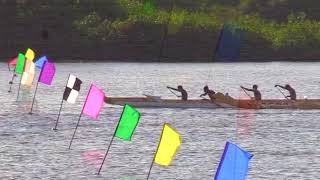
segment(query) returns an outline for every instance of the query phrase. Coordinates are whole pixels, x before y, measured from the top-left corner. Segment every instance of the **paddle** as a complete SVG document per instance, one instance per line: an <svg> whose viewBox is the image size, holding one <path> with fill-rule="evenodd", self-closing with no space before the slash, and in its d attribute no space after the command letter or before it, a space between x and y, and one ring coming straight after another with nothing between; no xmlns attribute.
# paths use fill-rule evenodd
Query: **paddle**
<svg viewBox="0 0 320 180"><path fill-rule="evenodd" d="M245 93L249 98L250 96L250 99L253 99L242 86L240 86L241 88Z"/></svg>
<svg viewBox="0 0 320 180"><path fill-rule="evenodd" d="M169 86L167 86L167 87L171 93L172 93L176 96L178 97L182 97L173 92Z"/></svg>
<svg viewBox="0 0 320 180"><path fill-rule="evenodd" d="M290 99L281 91L281 90L276 84L275 86L282 95L288 100Z"/></svg>

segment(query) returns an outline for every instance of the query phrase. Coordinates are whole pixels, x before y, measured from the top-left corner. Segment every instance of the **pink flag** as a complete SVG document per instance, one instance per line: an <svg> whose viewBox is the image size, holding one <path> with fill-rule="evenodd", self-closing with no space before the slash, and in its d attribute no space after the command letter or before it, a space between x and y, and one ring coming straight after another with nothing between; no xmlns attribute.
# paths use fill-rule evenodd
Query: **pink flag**
<svg viewBox="0 0 320 180"><path fill-rule="evenodd" d="M90 87L90 89L87 95L85 103L81 112L91 117L96 120L97 120L102 107L104 102L104 98L105 96L104 92L92 84Z"/></svg>
<svg viewBox="0 0 320 180"><path fill-rule="evenodd" d="M9 65L16 65L17 61L18 58L16 57L14 58L9 61Z"/></svg>
<svg viewBox="0 0 320 180"><path fill-rule="evenodd" d="M48 85L51 85L52 81L54 77L55 71L55 64L53 63L49 63L51 62L46 61L43 66L39 77L39 82L41 82Z"/></svg>

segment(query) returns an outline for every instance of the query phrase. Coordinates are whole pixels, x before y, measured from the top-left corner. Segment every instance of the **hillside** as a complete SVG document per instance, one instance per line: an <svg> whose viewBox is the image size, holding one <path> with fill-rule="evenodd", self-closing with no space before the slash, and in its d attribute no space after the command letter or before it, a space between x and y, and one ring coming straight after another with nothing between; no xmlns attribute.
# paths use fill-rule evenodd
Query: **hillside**
<svg viewBox="0 0 320 180"><path fill-rule="evenodd" d="M241 38L239 61L293 60L301 61L306 60L320 60L320 54L318 50L320 46L320 27L318 2L314 0L306 0L302 2L297 0L218 0L214 1L208 0L174 0L149 1L129 0L59 0L51 1L19 0L1 0L0 5L0 39L1 59L6 59L15 55L20 50L32 47L40 54L47 54L56 61L63 60L93 60L136 61L167 61L172 62L181 61L204 62L216 60L215 51L220 32L225 23L230 23L244 32Z"/></svg>

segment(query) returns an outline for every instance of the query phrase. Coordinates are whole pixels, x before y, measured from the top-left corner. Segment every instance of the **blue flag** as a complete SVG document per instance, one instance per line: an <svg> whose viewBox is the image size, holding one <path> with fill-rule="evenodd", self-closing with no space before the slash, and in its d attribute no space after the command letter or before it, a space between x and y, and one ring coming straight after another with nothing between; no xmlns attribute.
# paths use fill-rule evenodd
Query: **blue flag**
<svg viewBox="0 0 320 180"><path fill-rule="evenodd" d="M47 57L45 56L40 57L39 59L37 59L35 63L36 67L38 67L39 69L43 69L42 68L44 64L44 62L48 61Z"/></svg>
<svg viewBox="0 0 320 180"><path fill-rule="evenodd" d="M237 145L227 142L224 151L219 165L215 176L215 180L245 180L247 175L248 171L249 162L253 155L237 146Z"/></svg>

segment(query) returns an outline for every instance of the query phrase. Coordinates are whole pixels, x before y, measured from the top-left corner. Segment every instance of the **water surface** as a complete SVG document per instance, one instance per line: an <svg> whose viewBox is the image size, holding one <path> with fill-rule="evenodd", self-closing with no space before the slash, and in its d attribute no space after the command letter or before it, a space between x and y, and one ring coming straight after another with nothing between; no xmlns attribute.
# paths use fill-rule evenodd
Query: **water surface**
<svg viewBox="0 0 320 180"><path fill-rule="evenodd" d="M254 155L250 165L249 179L320 179L320 148L319 144L320 136L319 110L264 110L210 109L140 109L142 116L138 127L131 142L125 142L119 139L115 139L100 176L96 175L102 157L110 141L123 107L105 105L98 121L94 121L84 116L81 120L72 149L68 151L68 146L88 89L91 83L103 88L107 96L139 96L143 94L157 95L168 98L177 98L165 87L182 85L188 90L190 98L197 98L202 92L202 87L207 84L211 88L217 91L226 92L235 98L247 96L239 89L239 85L250 86L255 83L259 85L263 98L284 98L273 85L277 83L282 84L289 83L296 88L298 98L320 98L319 87L320 78L319 63L262 63L198 64L188 63L184 64L156 63L147 64L137 63L84 63L76 64L57 64L57 73L52 86L39 84L33 116L28 114L30 107L34 89L21 91L19 102L15 102L19 79L16 80L11 94L7 93L10 74L6 68L6 64L1 64L0 73L0 102L3 106L0 110L0 179L145 179L155 151L164 122L168 122L182 134L182 145L170 167L162 167L154 165L150 179L213 179L225 145L226 141L234 142ZM57 131L52 131L58 111L67 78L70 72L84 81L79 98L76 104L64 104L59 125Z"/></svg>

